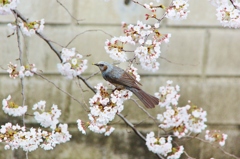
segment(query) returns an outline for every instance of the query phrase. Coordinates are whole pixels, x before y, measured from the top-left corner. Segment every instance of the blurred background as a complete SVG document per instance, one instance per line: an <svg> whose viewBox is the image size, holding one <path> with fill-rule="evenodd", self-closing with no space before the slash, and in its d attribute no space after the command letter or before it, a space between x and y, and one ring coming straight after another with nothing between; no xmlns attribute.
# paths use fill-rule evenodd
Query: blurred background
<svg viewBox="0 0 240 159"><path fill-rule="evenodd" d="M238 145L240 141L240 47L240 29L223 28L217 20L215 8L206 0L190 0L190 12L187 19L182 21L175 21L164 19L159 30L164 34L171 33L170 43L161 45L161 56L168 60L159 59L160 69L154 73L145 71L138 67L141 78L142 88L152 94L158 91L159 87L165 85L167 80L172 80L174 85L179 85L181 89L179 106L185 106L188 100L207 111L207 129L218 129L227 134L228 138L223 149L230 153L240 157L240 149ZM42 1L21 0L17 10L30 20L39 20L44 18L46 23L43 33L47 38L55 42L58 49L68 44L76 35L80 34L67 48L75 47L77 51L83 55L88 55L88 68L82 76L86 77L97 72L98 68L90 64L100 61L114 62L104 50L104 41L111 38L108 34L115 36L123 35L121 27L121 22L136 24L138 19L153 25L154 20L145 21L145 14L149 12L141 6L126 0L110 0L106 2L102 0L87 0L83 1L73 0L60 0L64 7L55 1L41 0ZM53 151L45 151L39 148L35 151L29 153L29 159L40 158L56 158L60 159L75 158L90 159L94 158L105 159L134 159L157 158L154 154L149 152L144 142L127 127L120 118L116 117L112 124L116 129L109 137L89 132L85 135L81 134L77 128L76 120L81 119L87 121L87 113L82 106L47 81L36 76L29 78L25 78L25 87L26 101L30 115L32 105L42 100L46 100L48 108L56 103L62 111L60 122L69 124L69 130L72 135L71 141L57 146ZM80 80L68 80L59 74L56 65L60 62L58 58L45 42L36 35L33 36L21 38L21 44L25 56L29 63L35 63L37 68L42 71L44 76L54 83L60 88L68 92L78 99L88 104L88 99L94 95ZM20 79L10 79L6 71L8 62L18 63L18 50L16 36L6 37L13 32L6 26L10 22L14 22L14 16L0 16L0 67L0 100L4 99L11 93L13 100L22 102ZM179 143L184 145L185 149L191 157L201 159L213 158L224 159L230 158L219 149L195 139L190 139ZM136 128L145 134L151 131L157 132L157 128L144 112L131 101L128 101L122 114L129 120L136 125ZM4 144L0 144L0 158L14 158L18 159L25 158L25 153L21 150L13 151L4 149ZM21 118L12 118L0 111L0 121L1 125L7 122L22 123ZM99 74L87 80L93 86L100 82L106 83ZM27 116L26 122L29 127L37 127L38 125L32 117ZM153 115L159 114L163 109L158 108L148 111ZM165 5L169 4L171 0L159 2ZM121 68L127 67L127 63L122 63ZM148 0L138 0L142 3L148 3ZM160 17L164 12L158 11ZM75 19L70 16L69 11ZM182 154L183 158L188 158Z"/></svg>

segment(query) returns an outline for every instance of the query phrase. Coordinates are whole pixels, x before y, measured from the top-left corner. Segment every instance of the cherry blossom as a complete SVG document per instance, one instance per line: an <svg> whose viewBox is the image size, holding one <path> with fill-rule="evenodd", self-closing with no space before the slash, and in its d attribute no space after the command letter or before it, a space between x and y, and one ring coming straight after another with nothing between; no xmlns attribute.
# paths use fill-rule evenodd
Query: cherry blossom
<svg viewBox="0 0 240 159"><path fill-rule="evenodd" d="M200 133L206 128L206 126L205 122L207 121L206 115L206 111L203 111L203 109L196 106L192 104L193 105L187 105L183 107L173 107L175 108L170 107L166 107L166 111L162 114L158 114L157 117L157 118L161 123L159 126L159 127L164 129L168 129L172 128L173 132L173 134L179 138L183 138L182 137L187 135L189 133L187 132Z"/></svg>
<svg viewBox="0 0 240 159"><path fill-rule="evenodd" d="M126 71L130 74L139 82L140 80L140 76L137 72L137 68L134 67L132 63L130 66Z"/></svg>
<svg viewBox="0 0 240 159"><path fill-rule="evenodd" d="M127 59L127 55L125 51L123 49L123 45L129 43L129 44L133 44L134 46L135 42L131 39L133 38L130 36L122 36L118 37L114 37L110 40L107 39L105 43L105 49L108 54L110 54L110 57L115 60L120 60L118 61L125 62Z"/></svg>
<svg viewBox="0 0 240 159"><path fill-rule="evenodd" d="M53 104L50 111L45 111L46 101L41 101L35 104L34 105L32 109L35 110L40 110L40 112L36 111L34 113L34 117L37 121L37 122L41 124L41 126L46 127L44 128L49 127L52 129L55 129L57 124L59 123L58 118L59 118L61 114L61 110L58 109L57 105L55 105Z"/></svg>
<svg viewBox="0 0 240 159"><path fill-rule="evenodd" d="M72 79L72 78L77 76L83 73L87 68L87 61L86 59L82 59L83 57L82 55L75 52L75 48L70 49L64 48L63 47L61 55L62 63L57 64L58 70L62 75L67 77L68 79Z"/></svg>
<svg viewBox="0 0 240 159"><path fill-rule="evenodd" d="M131 56L127 57L127 52L134 53L134 56L138 58L140 62L143 69L151 71L155 71L159 69L159 63L157 60L160 56L161 51L160 50L160 46L164 41L165 43L169 42L170 34L162 34L157 30L159 27L159 23L157 23L153 26L151 26L140 21L139 22L138 20L136 25L129 24L129 25L123 22L122 25L125 36L115 37L106 40L105 45L105 49L112 59L117 60L123 62L127 61ZM135 50L133 51L129 51L125 48L127 44L130 45L135 46Z"/></svg>
<svg viewBox="0 0 240 159"><path fill-rule="evenodd" d="M11 95L10 95L5 99L3 99L2 103L3 107L2 108L5 113L9 115L16 116L21 116L26 113L27 109L27 106L20 106L15 103L12 101L11 100Z"/></svg>
<svg viewBox="0 0 240 159"><path fill-rule="evenodd" d="M224 146L225 144L225 142L228 136L227 134L222 133L218 130L214 130L210 131L211 130L206 130L206 132L205 139L211 142L218 142L220 146Z"/></svg>
<svg viewBox="0 0 240 159"><path fill-rule="evenodd" d="M35 32L41 33L43 31L44 27L45 20L43 19L39 20L38 20L30 22L19 22L17 25L21 30L23 34L30 37L31 36L35 34L37 33ZM16 24L10 23L9 22L8 27L11 29L15 32L16 32Z"/></svg>
<svg viewBox="0 0 240 159"><path fill-rule="evenodd" d="M123 102L128 99L132 96L132 92L131 92L127 90L115 90L111 93L108 92L108 88L106 87L101 83L100 83L94 88L96 89L96 93L93 97L89 99L90 109L90 113L88 114L89 120L88 122L83 122L83 121L79 119L77 120L79 132L80 130L84 135L86 132L86 128L88 128L92 131L96 133L103 133L107 136L108 136L116 129L111 126L109 126L109 122L110 122L115 118L116 114L121 112L122 111L124 107Z"/></svg>
<svg viewBox="0 0 240 159"><path fill-rule="evenodd" d="M172 137L170 136L166 137L168 138L160 137L162 138L156 137L154 136L154 132L151 132L146 135L146 144L150 152L151 150L154 153L161 154L159 155L167 156L172 150L172 145L171 140L172 142Z"/></svg>
<svg viewBox="0 0 240 159"><path fill-rule="evenodd" d="M171 151L170 155L168 155L167 159L179 159L182 154L184 151L184 147L182 146L180 146L176 148L174 146L172 149L172 153Z"/></svg>
<svg viewBox="0 0 240 159"><path fill-rule="evenodd" d="M217 18L224 27L235 28L239 28L240 26L240 10L233 7L235 6L232 5L223 5L219 6L216 10L217 10L217 15L216 13Z"/></svg>
<svg viewBox="0 0 240 159"><path fill-rule="evenodd" d="M12 12L11 10L17 9L16 8L19 3L19 0L3 0L5 1L1 1L0 6L0 15L4 15L11 14Z"/></svg>
<svg viewBox="0 0 240 159"><path fill-rule="evenodd" d="M33 76L36 71L37 73L37 69L35 65L36 64L28 64L24 66L20 66L18 69L17 64L12 64L11 61L8 65L8 67L7 72L9 73L9 77L12 78L14 78L15 80L16 77L23 78L26 76L26 77L31 76Z"/></svg>
<svg viewBox="0 0 240 159"><path fill-rule="evenodd" d="M25 151L30 152L36 150L39 146L44 149L47 150L53 149L57 144L64 143L70 140L71 136L69 133L67 129L68 128L67 124L59 124L59 125L56 129L51 132L44 131L39 128L30 128L27 132L25 127L22 127L18 125L19 124L14 125L10 123L6 123L6 124L1 126L0 133L0 142L5 142L5 149L12 149L12 150L16 149L21 148Z"/></svg>
<svg viewBox="0 0 240 159"><path fill-rule="evenodd" d="M82 120L78 119L77 122L78 128L81 133L82 131L82 134L86 134L86 133L85 129L86 131L85 124Z"/></svg>
<svg viewBox="0 0 240 159"><path fill-rule="evenodd" d="M240 26L240 3L237 1L232 1L231 4L229 0L209 0L214 7L215 5L217 13L216 14L217 18L224 27L235 28L239 28Z"/></svg>
<svg viewBox="0 0 240 159"><path fill-rule="evenodd" d="M189 0L173 0L172 4L166 11L166 18L174 20L181 20L186 19L188 14L191 11L187 10L189 6L188 1Z"/></svg>
<svg viewBox="0 0 240 159"><path fill-rule="evenodd" d="M168 80L170 81L167 81L167 85L165 86L163 86L159 87L159 92L155 93L155 95L158 99L159 97L159 106L161 107L165 107L174 106L178 105L178 101L180 97L179 93L180 89L180 88L177 84L174 88L174 86L172 86L172 81Z"/></svg>

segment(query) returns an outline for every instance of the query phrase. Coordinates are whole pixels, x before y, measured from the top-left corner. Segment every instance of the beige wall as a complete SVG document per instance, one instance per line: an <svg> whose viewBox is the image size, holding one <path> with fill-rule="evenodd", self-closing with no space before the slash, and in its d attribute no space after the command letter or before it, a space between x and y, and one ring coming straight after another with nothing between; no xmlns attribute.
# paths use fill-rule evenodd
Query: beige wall
<svg viewBox="0 0 240 159"><path fill-rule="evenodd" d="M173 62L171 63L160 58L160 70L154 73L139 70L142 76L143 89L152 94L158 90L159 86L164 85L168 79L172 80L181 87L180 106L186 105L188 99L208 112L208 129L219 129L229 135L224 150L234 154L240 156L240 149L238 145L240 140L240 132L239 128L240 122L240 45L240 29L222 28L216 19L214 7L209 4L207 0L190 0L190 13L187 20L177 22L165 20L161 24L160 32L173 34L168 45L162 46L162 56ZM107 3L102 0L60 0L72 15L81 20L78 25L56 1L43 0L39 1L22 0L18 10L26 17L32 20L44 18L46 22L44 33L48 38L64 46L76 35L87 30L94 30L85 33L78 37L69 47L75 47L81 53L85 55L91 54L88 67L85 76L95 73L98 69L90 64L101 60L112 61L104 51L104 42L110 36L98 30L102 30L114 36L121 35L121 22L134 23L138 20L144 20L145 11L142 7L132 3L125 5L123 0L111 0ZM41 100L46 100L48 105L57 104L62 110L61 122L69 123L70 131L73 136L72 141L58 146L52 151L39 150L29 153L29 158L115 158L155 158L153 154L147 150L144 143L117 117L113 124L116 129L110 137L89 133L85 137L76 129L76 119L87 119L87 114L79 104L50 84L39 77L26 78L25 91L29 107ZM30 63L35 63L38 69L43 71L45 76L75 97L88 103L87 99L93 95L82 82L79 87L77 80L68 80L59 75L56 65L59 61L57 57L44 41L36 35L30 38L23 39L21 43ZM9 38L5 37L11 33L5 25L14 18L9 16L0 16L0 66L6 68L9 61L15 62L18 57L18 51L15 35ZM214 149L210 145L194 140L188 140L184 146L192 157L204 159L212 157L219 158L231 158L224 155L220 150ZM122 113L133 123L145 122L145 124L139 124L137 128L145 133L157 129L151 125L152 121L130 101ZM6 71L0 69L0 99L6 98L9 93L21 103L20 85L19 80L9 79ZM24 154L20 151L13 152L3 150L3 145L0 145L0 158L23 158ZM99 82L104 82L100 75L90 79L89 83L93 85ZM13 119L0 112L1 124ZM31 117L27 117L27 123L34 125L34 121ZM161 109L157 108L149 112L154 115ZM21 118L14 122L21 122Z"/></svg>

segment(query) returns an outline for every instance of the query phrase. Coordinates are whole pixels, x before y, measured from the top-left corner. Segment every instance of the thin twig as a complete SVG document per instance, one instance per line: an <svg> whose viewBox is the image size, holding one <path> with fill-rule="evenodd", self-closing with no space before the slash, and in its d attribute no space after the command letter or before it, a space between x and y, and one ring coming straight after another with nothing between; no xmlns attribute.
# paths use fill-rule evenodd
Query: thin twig
<svg viewBox="0 0 240 159"><path fill-rule="evenodd" d="M90 89L95 93L96 93L95 89L88 83L86 79L79 75L77 77L83 81L89 89Z"/></svg>
<svg viewBox="0 0 240 159"><path fill-rule="evenodd" d="M239 8L236 4L235 6L235 2L233 0L229 0L234 7L235 9L239 9Z"/></svg>
<svg viewBox="0 0 240 159"><path fill-rule="evenodd" d="M152 116L149 112L137 103L136 99L131 98L132 101L141 109L142 109L142 111L146 113L149 118L153 119L153 120L156 124L156 118Z"/></svg>
<svg viewBox="0 0 240 159"><path fill-rule="evenodd" d="M187 159L197 159L195 158L194 158L189 155L188 154L185 150L183 153L189 158Z"/></svg>
<svg viewBox="0 0 240 159"><path fill-rule="evenodd" d="M47 39L43 34L36 32L36 34L44 40L55 53L58 57L61 62L62 62L61 55L59 51L51 44L50 40Z"/></svg>
<svg viewBox="0 0 240 159"><path fill-rule="evenodd" d="M19 60L20 66L23 66L23 62L22 57L23 59L23 53L21 48L20 35L19 28L17 25L16 30L17 39L19 54ZM22 106L26 105L25 104L26 99L25 95L24 82L24 78L20 78L21 88L22 102ZM25 127L25 114L23 114L22 117L23 126ZM18 25L18 18L17 13L16 15L13 11L13 13L15 17L16 22ZM25 155L26 159L28 159L28 152L26 152Z"/></svg>
<svg viewBox="0 0 240 159"><path fill-rule="evenodd" d="M168 62L176 65L187 66L197 66L199 64L185 64L181 63L173 62L162 56L158 57Z"/></svg>
<svg viewBox="0 0 240 159"><path fill-rule="evenodd" d="M87 80L88 80L98 74L99 74L100 71L98 71L89 76L84 79Z"/></svg>
<svg viewBox="0 0 240 159"><path fill-rule="evenodd" d="M60 0L57 0L57 4L58 2L60 6L61 5L67 12L71 17L73 19L78 23L80 23L78 22L84 20L82 19L78 20L78 19L74 17L66 7L60 2L58 1Z"/></svg>
<svg viewBox="0 0 240 159"><path fill-rule="evenodd" d="M19 54L19 60L20 66L23 66L23 62L22 57L23 59L23 53L21 48L20 33L18 25L16 28L17 41ZM21 88L22 102L22 106L26 105L25 104L26 99L25 95L24 84L24 78L20 78ZM23 124L25 127L25 114L22 115ZM16 22L17 24L18 22L18 18L17 14L14 14Z"/></svg>
<svg viewBox="0 0 240 159"><path fill-rule="evenodd" d="M85 106L85 105L77 99L74 97L69 93L65 91L59 87L53 82L49 80L45 77L42 75L38 73L34 73L40 77L53 85L58 89L64 93L69 96L74 100L80 104L85 110L86 111L88 111L88 108L83 106Z"/></svg>
<svg viewBox="0 0 240 159"><path fill-rule="evenodd" d="M61 56L59 51L51 44L50 40L49 40L41 33L36 32L37 35L44 40L55 53L57 55L61 62L62 62ZM20 18L23 22L28 23L28 21L19 11L15 9L16 10L12 10L15 15Z"/></svg>
<svg viewBox="0 0 240 159"><path fill-rule="evenodd" d="M135 133L136 134L145 142L146 142L146 140L142 133L137 130L133 124L129 121L120 113L116 114L130 127L131 127L131 128ZM157 157L161 159L164 159L160 154L156 154Z"/></svg>
<svg viewBox="0 0 240 159"><path fill-rule="evenodd" d="M187 138L197 139L203 142L210 144L210 145L219 149L225 154L232 157L236 159L240 159L240 157L238 157L226 151L221 147L217 145L216 144L203 139L199 137L193 136L184 136Z"/></svg>
<svg viewBox="0 0 240 159"><path fill-rule="evenodd" d="M79 36L88 32L95 32L99 31L111 37L114 37L112 35L100 29L90 29L92 30L87 30L80 33L74 36L73 39L64 47L67 47Z"/></svg>
<svg viewBox="0 0 240 159"><path fill-rule="evenodd" d="M155 17L151 17L151 18L156 19L159 23L164 19L166 15L166 11L165 11L161 18L158 18L154 16ZM139 5L145 8L146 8L145 5L142 4L135 0L131 0L134 1L132 2ZM163 5L157 6L151 6L154 8L162 8L164 7L159 7L161 6Z"/></svg>

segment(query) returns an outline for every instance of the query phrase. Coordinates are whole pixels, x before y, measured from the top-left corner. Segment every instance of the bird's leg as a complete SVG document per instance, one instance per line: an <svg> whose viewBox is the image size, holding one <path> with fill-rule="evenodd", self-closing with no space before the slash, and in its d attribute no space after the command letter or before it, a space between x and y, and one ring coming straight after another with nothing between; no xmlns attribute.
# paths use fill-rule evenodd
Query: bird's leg
<svg viewBox="0 0 240 159"><path fill-rule="evenodd" d="M112 90L112 92L113 94L115 90L119 90L118 91L125 89L125 87L121 85L115 84L114 83L115 89Z"/></svg>

